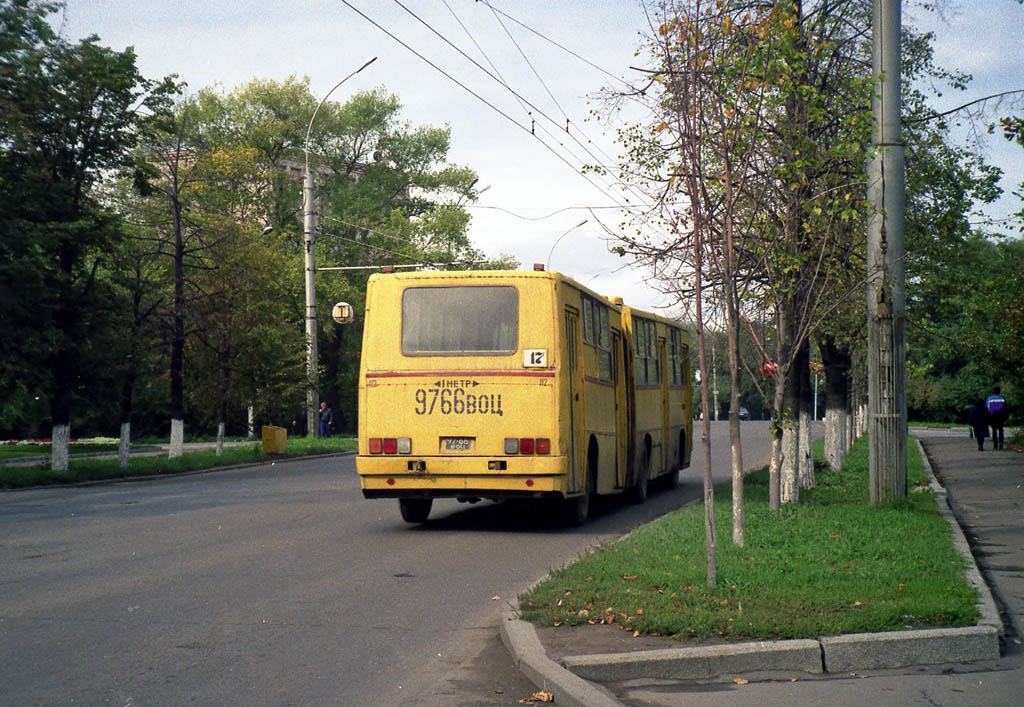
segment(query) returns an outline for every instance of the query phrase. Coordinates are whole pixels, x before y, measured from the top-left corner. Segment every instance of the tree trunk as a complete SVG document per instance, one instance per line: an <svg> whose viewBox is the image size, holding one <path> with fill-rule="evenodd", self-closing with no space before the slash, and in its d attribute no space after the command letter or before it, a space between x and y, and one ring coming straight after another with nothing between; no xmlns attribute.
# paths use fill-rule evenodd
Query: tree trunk
<svg viewBox="0 0 1024 707"><path fill-rule="evenodd" d="M67 471L69 464L70 426L66 424L56 424L52 426L51 447L51 469L55 471Z"/></svg>
<svg viewBox="0 0 1024 707"><path fill-rule="evenodd" d="M824 453L825 460L833 470L838 470L842 468L848 448L849 422L849 377L851 358L849 351L838 346L832 337L823 337L818 342L825 374L826 394L825 434Z"/></svg>
<svg viewBox="0 0 1024 707"><path fill-rule="evenodd" d="M719 393L717 375L717 360L715 340L715 336L713 334L711 338L712 349L711 362L712 398L713 402L712 411L712 419L717 422L719 418Z"/></svg>
<svg viewBox="0 0 1024 707"><path fill-rule="evenodd" d="M796 364L800 395L799 408L798 441L799 454L798 471L798 483L801 488L811 488L815 484L811 437L811 429L813 402L813 390L810 378L810 341L805 339L799 350L799 354Z"/></svg>
<svg viewBox="0 0 1024 707"><path fill-rule="evenodd" d="M783 373L781 417L782 425L782 441L780 471L780 500L782 504L798 502L799 458L799 440L798 431L800 396L800 385L798 369L799 353L791 348L796 338L795 326L796 316L788 314L796 308L790 308L784 317L782 330L784 339L780 348L782 352L779 364Z"/></svg>
<svg viewBox="0 0 1024 707"><path fill-rule="evenodd" d="M779 511L781 507L781 481L783 456L782 451L782 446L784 423L782 412L784 403L784 383L781 377L781 369L777 367L775 375L775 386L774 399L770 429L770 438L771 452L769 470L769 511Z"/></svg>
<svg viewBox="0 0 1024 707"><path fill-rule="evenodd" d="M120 468L126 469L130 466L131 422L122 422L120 426L120 434L118 452L118 463Z"/></svg>
<svg viewBox="0 0 1024 707"><path fill-rule="evenodd" d="M740 401L739 317L735 287L731 279L731 272L727 272L725 279L726 319L730 382L731 387L729 424L732 470L732 535L734 544L741 547L745 544L744 483L744 476L739 411Z"/></svg>

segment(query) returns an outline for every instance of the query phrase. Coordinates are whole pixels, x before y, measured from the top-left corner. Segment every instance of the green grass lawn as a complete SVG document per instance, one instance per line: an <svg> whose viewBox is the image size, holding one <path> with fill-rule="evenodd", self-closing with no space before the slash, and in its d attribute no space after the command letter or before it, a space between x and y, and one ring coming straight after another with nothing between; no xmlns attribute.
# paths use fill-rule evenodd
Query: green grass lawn
<svg viewBox="0 0 1024 707"><path fill-rule="evenodd" d="M52 446L48 443L25 443L21 444L0 444L0 461L50 455ZM88 454L115 451L119 448L116 443L93 443L89 442L83 443L76 442L70 446L70 454Z"/></svg>
<svg viewBox="0 0 1024 707"><path fill-rule="evenodd" d="M120 468L117 458L90 459L71 457L68 470L63 472L54 471L49 466L49 461L33 466L0 466L0 488L11 488L153 475L178 473L282 458L355 451L356 439L338 437L324 438L296 438L287 440L287 453L283 455L265 455L259 442L238 446L225 447L223 455L218 457L214 449L187 452L180 458L168 459L165 454L150 456L132 455L128 469ZM80 452L79 445L73 445L72 454ZM104 449L89 451L117 451L114 444L112 450ZM49 455L49 445L38 445L47 447L45 454Z"/></svg>
<svg viewBox="0 0 1024 707"><path fill-rule="evenodd" d="M857 441L841 473L818 464L816 488L800 492L800 502L774 514L768 510L767 469L750 475L745 485L746 545L738 548L731 541L731 489L728 484L716 490L718 580L715 588L707 587L702 506L698 504L663 517L557 571L519 598L522 617L541 625L612 623L633 632L695 640L802 638L925 627L973 625L977 619L976 592L963 578L964 563L952 543L949 525L939 514L931 491L914 491L906 501L874 507L868 503L867 437ZM908 473L912 487L925 485L925 473L915 444L908 444Z"/></svg>

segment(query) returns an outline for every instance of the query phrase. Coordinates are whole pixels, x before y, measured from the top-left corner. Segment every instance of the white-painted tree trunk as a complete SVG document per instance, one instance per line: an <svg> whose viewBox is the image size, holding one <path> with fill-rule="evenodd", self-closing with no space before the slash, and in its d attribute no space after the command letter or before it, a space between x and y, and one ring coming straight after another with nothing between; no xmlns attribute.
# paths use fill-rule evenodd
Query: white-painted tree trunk
<svg viewBox="0 0 1024 707"><path fill-rule="evenodd" d="M51 469L55 471L67 471L69 464L70 425L55 425L52 427L51 446Z"/></svg>
<svg viewBox="0 0 1024 707"><path fill-rule="evenodd" d="M848 440L850 423L848 414L845 410L837 409L827 409L825 419L825 460L833 470L838 470L842 468L849 445Z"/></svg>
<svg viewBox="0 0 1024 707"><path fill-rule="evenodd" d="M219 422L218 425L216 449L216 456L223 456L224 448L225 424L224 422Z"/></svg>
<svg viewBox="0 0 1024 707"><path fill-rule="evenodd" d="M783 431L781 455L780 500L782 504L798 502L798 491L799 439L798 430L794 427L787 426Z"/></svg>
<svg viewBox="0 0 1024 707"><path fill-rule="evenodd" d="M119 467L123 469L129 467L130 461L130 452L131 422L123 422L120 427L120 435L118 453L118 459Z"/></svg>
<svg viewBox="0 0 1024 707"><path fill-rule="evenodd" d="M806 489L815 486L815 480L811 440L811 412L801 409L799 417L798 438L799 460L799 486Z"/></svg>
<svg viewBox="0 0 1024 707"><path fill-rule="evenodd" d="M255 421L254 408L251 404L248 408L248 437L252 439L255 435Z"/></svg>
<svg viewBox="0 0 1024 707"><path fill-rule="evenodd" d="M177 458L183 456L183 436L184 424L182 419L172 419L171 424L170 446L168 454L168 458Z"/></svg>

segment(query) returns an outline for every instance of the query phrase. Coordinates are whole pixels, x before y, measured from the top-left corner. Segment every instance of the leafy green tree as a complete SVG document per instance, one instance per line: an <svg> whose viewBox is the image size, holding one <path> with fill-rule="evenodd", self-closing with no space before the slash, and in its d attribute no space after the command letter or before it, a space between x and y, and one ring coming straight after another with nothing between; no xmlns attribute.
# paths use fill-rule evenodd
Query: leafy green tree
<svg viewBox="0 0 1024 707"><path fill-rule="evenodd" d="M98 262L121 234L117 224L94 199L94 190L108 175L126 165L143 110L162 107L167 84L154 84L138 74L132 49L119 52L100 46L95 36L70 45L42 26L56 5L13 1L0 6L4 21L2 102L5 106L1 142L3 146L3 199L11 208L3 218L4 242L11 250L20 273L5 272L5 276L29 287L12 288L12 322L20 331L36 328L50 352L35 359L31 365L48 369L54 468L66 468L73 398L78 378L79 343L87 337L91 306L96 300Z"/></svg>

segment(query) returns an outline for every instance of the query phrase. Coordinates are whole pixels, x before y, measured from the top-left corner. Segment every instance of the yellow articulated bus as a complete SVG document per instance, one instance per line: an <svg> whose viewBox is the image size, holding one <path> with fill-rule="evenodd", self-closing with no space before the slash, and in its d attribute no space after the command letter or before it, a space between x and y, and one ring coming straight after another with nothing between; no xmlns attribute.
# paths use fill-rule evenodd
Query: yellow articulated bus
<svg viewBox="0 0 1024 707"><path fill-rule="evenodd" d="M612 301L559 273L538 270L392 273L372 275L368 284L359 388L359 442L357 468L365 498L398 498L402 517L409 522L425 522L435 497L467 501L527 498L555 500L568 523L579 524L587 518L592 495L629 494L644 501L650 481L675 485L679 470L689 465L692 436L692 378L689 371L688 334L678 323Z"/></svg>

